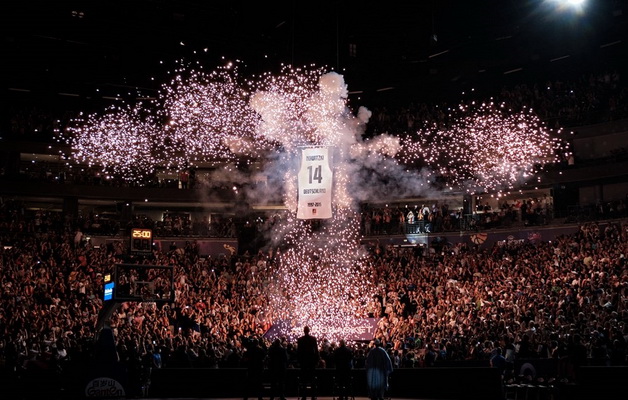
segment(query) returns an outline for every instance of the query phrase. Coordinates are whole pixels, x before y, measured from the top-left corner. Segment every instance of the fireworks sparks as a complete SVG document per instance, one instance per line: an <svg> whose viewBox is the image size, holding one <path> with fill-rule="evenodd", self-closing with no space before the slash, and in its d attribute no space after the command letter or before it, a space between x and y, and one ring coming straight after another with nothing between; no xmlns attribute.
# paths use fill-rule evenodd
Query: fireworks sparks
<svg viewBox="0 0 628 400"><path fill-rule="evenodd" d="M560 137L561 131L554 133L543 124L530 108L519 112L513 112L502 104L482 103L483 104L460 105L458 110L451 115L451 124L446 127L435 125L426 128L418 132L418 140L404 139L400 157L403 162L410 164L420 161L434 170L439 177L449 185L465 189L470 193L508 190L513 189L515 184L522 184L538 173L543 166L561 161L560 155L569 154L566 146Z"/></svg>
<svg viewBox="0 0 628 400"><path fill-rule="evenodd" d="M116 175L128 181L140 181L153 172L157 162L152 147L159 137L159 131L153 117L145 114L143 110L137 107L131 108L115 108L111 107L103 116L93 115L88 117L85 121L79 135L72 136L70 143L74 151L75 160L90 167L97 166L106 174Z"/></svg>
<svg viewBox="0 0 628 400"><path fill-rule="evenodd" d="M297 326L309 325L314 333L332 340L347 338L348 320L354 318L363 318L366 305L376 291L369 274L370 269L360 251L358 230L359 220L357 213L347 210L336 212L333 219L320 227L319 231L314 230L308 221L289 219L286 223L287 234L281 238L285 249L281 254L279 263L272 274L274 278L269 287L269 304L279 318L290 321Z"/></svg>
<svg viewBox="0 0 628 400"><path fill-rule="evenodd" d="M238 76L234 69L221 69L208 74L180 69L170 85L164 86L160 97L163 101L163 106L159 110L167 122L164 127L164 134L168 139L167 157L162 158L167 167L173 162L173 167L191 164L213 159L234 160L236 155L250 153L252 142L244 140L255 128L258 117L248 105L246 89L237 80Z"/></svg>
<svg viewBox="0 0 628 400"><path fill-rule="evenodd" d="M299 68L284 67L279 75L266 74L247 80L240 77L237 68L230 66L206 73L182 67L176 70L174 78L163 87L158 98L150 104L151 108L141 106L113 108L103 116L92 116L81 120L61 138L71 144L75 161L92 166L103 165L104 172L118 175L126 180L138 180L159 168L180 169L207 161L229 161L237 163L245 157L262 158L271 153L287 153L292 160L301 145L327 145L338 149L340 161L369 165L374 162L381 167L382 157L399 160L401 165L426 167L450 187L475 192L510 190L536 175L543 166L559 161L558 153L569 154L559 132L554 133L544 126L531 109L513 112L504 105L489 103L462 105L450 115L448 126L429 125L418 132L417 138L400 138L382 135L364 143L360 139L358 129L365 122L350 114L346 105L347 89L341 75L317 67Z"/></svg>
<svg viewBox="0 0 628 400"><path fill-rule="evenodd" d="M360 248L358 203L380 193L390 197L425 193L437 178L451 186L471 192L506 189L535 175L541 166L558 161L556 154L566 152L565 148L538 119L531 110L515 113L493 103L459 107L447 127L428 126L413 139L382 135L370 140L362 140L362 132L371 113L362 107L355 118L347 106L347 88L341 75L313 66L306 68L284 67L279 75L265 74L247 80L241 77L237 69L230 65L209 73L179 67L170 83L163 86L157 99L146 106L112 108L102 116L97 115L78 120L61 138L72 146L74 159L79 163L102 166L105 171L127 179L141 181L143 174L152 174L157 168L178 169L218 160L236 163L243 159L264 159L264 174L283 183L283 201L290 214L277 228L273 245L282 251L268 288L270 311L275 317L311 327L313 333L322 332L331 340L345 336L347 318L364 318L365 305L371 300L376 290L369 275L371 270ZM297 163L302 146L328 146L333 160L333 218L314 223L296 219L297 191ZM248 193L257 199L260 193Z"/></svg>

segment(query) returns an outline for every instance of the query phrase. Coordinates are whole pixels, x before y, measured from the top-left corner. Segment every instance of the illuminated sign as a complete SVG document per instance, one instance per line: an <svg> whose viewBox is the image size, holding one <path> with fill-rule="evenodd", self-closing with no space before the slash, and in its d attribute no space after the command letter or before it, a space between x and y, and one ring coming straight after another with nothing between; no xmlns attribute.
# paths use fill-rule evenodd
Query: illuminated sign
<svg viewBox="0 0 628 400"><path fill-rule="evenodd" d="M113 292L115 284L114 282L109 282L104 285L104 293L103 300L107 301L108 300L112 300L113 296Z"/></svg>
<svg viewBox="0 0 628 400"><path fill-rule="evenodd" d="M152 239L152 231L151 229L139 228L133 228L131 233L131 237L133 238Z"/></svg>
<svg viewBox="0 0 628 400"><path fill-rule="evenodd" d="M130 247L131 253L151 253L153 246L153 237L151 229L143 228L132 228L131 233L131 238Z"/></svg>

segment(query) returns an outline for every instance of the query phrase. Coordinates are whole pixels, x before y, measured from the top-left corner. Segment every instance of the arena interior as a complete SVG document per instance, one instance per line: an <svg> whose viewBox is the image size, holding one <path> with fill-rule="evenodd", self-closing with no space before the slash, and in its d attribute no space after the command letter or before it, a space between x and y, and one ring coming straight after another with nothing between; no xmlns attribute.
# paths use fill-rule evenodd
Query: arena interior
<svg viewBox="0 0 628 400"><path fill-rule="evenodd" d="M4 93L0 131L0 377L4 398L23 400L50 397L70 400L128 398L169 399L426 399L553 400L623 398L628 380L628 113L626 0L554 0L462 2L442 1L369 5L351 1L320 5L286 1L252 5L181 0L152 0L43 3L29 1L3 3ZM372 393L370 352L381 345L393 365L383 395ZM309 370L297 344L307 329L316 340L316 361ZM340 358L345 343L351 359Z"/></svg>

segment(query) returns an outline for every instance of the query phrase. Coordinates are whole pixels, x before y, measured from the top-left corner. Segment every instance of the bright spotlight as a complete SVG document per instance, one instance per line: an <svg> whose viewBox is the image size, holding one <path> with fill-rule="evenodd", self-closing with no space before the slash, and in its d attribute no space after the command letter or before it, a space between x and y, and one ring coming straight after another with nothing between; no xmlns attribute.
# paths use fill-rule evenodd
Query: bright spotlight
<svg viewBox="0 0 628 400"><path fill-rule="evenodd" d="M564 11L574 11L579 13L583 11L586 5L587 0L546 0L546 2L554 5L558 9Z"/></svg>

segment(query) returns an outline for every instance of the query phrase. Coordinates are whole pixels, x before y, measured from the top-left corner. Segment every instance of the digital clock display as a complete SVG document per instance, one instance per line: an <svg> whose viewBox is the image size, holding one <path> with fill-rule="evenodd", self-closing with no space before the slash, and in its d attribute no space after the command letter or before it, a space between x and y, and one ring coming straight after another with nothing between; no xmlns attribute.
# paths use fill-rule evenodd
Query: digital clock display
<svg viewBox="0 0 628 400"><path fill-rule="evenodd" d="M132 238L137 239L135 238L150 239L152 238L152 230L148 229L144 229L134 228L132 230Z"/></svg>
<svg viewBox="0 0 628 400"><path fill-rule="evenodd" d="M152 245L153 247L152 238L152 230L144 228L133 228L131 232L131 253L140 253L144 254L152 252Z"/></svg>

